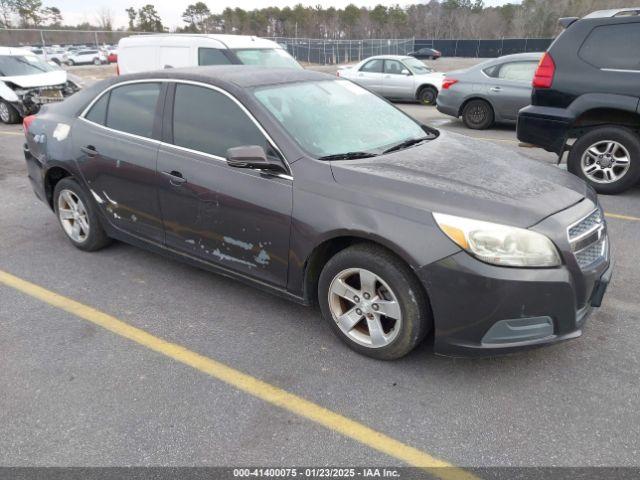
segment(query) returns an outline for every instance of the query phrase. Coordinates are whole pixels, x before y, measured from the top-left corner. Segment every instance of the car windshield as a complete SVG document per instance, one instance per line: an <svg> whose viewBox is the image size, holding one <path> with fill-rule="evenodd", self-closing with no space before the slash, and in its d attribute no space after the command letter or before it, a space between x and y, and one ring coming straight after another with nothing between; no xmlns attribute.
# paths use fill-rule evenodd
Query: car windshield
<svg viewBox="0 0 640 480"><path fill-rule="evenodd" d="M408 58L402 60L408 68L416 75L432 73L434 69L427 67L424 63L419 60L415 58Z"/></svg>
<svg viewBox="0 0 640 480"><path fill-rule="evenodd" d="M342 155L346 158L355 158L382 153L389 148L406 141L425 137L425 132L419 124L384 100L355 84L345 80L325 80L265 87L255 91L255 96L275 117L303 149L317 158Z"/></svg>
<svg viewBox="0 0 640 480"><path fill-rule="evenodd" d="M296 60L283 49L279 48L275 48L271 49L237 49L233 51L244 65L255 65L274 68L291 68L300 69L302 68Z"/></svg>
<svg viewBox="0 0 640 480"><path fill-rule="evenodd" d="M0 55L0 76L16 76L37 74L54 70L54 68L46 62L34 55Z"/></svg>

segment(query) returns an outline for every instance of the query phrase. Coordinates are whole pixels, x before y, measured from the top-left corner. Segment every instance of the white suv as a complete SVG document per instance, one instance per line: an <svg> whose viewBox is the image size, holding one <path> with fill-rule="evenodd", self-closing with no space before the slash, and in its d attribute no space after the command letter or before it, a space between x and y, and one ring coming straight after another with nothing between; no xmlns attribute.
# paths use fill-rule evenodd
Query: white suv
<svg viewBox="0 0 640 480"><path fill-rule="evenodd" d="M291 68L301 69L300 64L276 42L252 36L212 34L159 34L157 35L141 35L126 37L120 40L118 47L118 72L124 74L171 68L207 65L242 64L270 67Z"/></svg>
<svg viewBox="0 0 640 480"><path fill-rule="evenodd" d="M107 63L107 58L105 54L101 51L97 50L79 50L77 51L68 53L66 63L71 66L73 65L88 64L92 64L99 65Z"/></svg>

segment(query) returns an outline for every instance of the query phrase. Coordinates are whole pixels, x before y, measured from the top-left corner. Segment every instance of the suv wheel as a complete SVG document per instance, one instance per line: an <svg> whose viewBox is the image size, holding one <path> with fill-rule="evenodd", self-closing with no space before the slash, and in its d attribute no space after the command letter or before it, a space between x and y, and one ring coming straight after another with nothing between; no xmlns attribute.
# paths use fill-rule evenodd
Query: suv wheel
<svg viewBox="0 0 640 480"><path fill-rule="evenodd" d="M598 193L609 194L621 193L636 184L640 178L640 138L628 129L620 127L603 127L591 131L576 140L570 151L568 159L568 170L582 178L592 185Z"/></svg>
<svg viewBox="0 0 640 480"><path fill-rule="evenodd" d="M340 339L355 351L370 357L387 360L400 358L410 352L424 337L428 331L431 321L422 288L407 265L387 251L377 246L362 244L343 249L328 261L320 276L318 288L318 299L323 316Z"/></svg>
<svg viewBox="0 0 640 480"><path fill-rule="evenodd" d="M94 62L93 60L94 65L101 65L102 63L100 59L96 57L95 59L94 57Z"/></svg>
<svg viewBox="0 0 640 480"><path fill-rule="evenodd" d="M494 114L492 106L485 100L478 99L476 100L472 100L465 105L462 114L462 118L465 125L466 126L471 129L480 130L486 129L492 126L494 122Z"/></svg>
<svg viewBox="0 0 640 480"><path fill-rule="evenodd" d="M13 106L4 100L0 100L0 119L3 123L8 124L13 124L18 123L20 119L20 115Z"/></svg>
<svg viewBox="0 0 640 480"><path fill-rule="evenodd" d="M99 221L97 209L81 187L74 179L67 177L59 181L56 185L53 198L55 212L64 232L73 245L82 250L89 251L99 250L109 244L110 240Z"/></svg>
<svg viewBox="0 0 640 480"><path fill-rule="evenodd" d="M437 98L438 92L435 87L428 86L421 89L418 94L418 99L422 104L427 105L434 105Z"/></svg>

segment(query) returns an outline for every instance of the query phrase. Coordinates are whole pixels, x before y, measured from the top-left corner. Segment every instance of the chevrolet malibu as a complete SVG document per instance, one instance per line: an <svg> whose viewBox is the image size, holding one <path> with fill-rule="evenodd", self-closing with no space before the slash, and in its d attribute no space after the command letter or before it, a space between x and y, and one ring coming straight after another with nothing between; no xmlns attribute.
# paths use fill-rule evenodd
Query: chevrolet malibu
<svg viewBox="0 0 640 480"><path fill-rule="evenodd" d="M606 224L594 191L581 180L554 167L533 162L487 143L423 126L380 97L351 82L311 71L232 66L141 73L105 80L24 120L28 174L36 195L54 212L67 239L80 250L93 251L107 246L112 239L127 242L254 285L306 305L317 304L335 334L355 351L380 359L396 359L408 353L429 334L437 354L472 355L503 353L578 337L591 310L599 306L612 273Z"/></svg>

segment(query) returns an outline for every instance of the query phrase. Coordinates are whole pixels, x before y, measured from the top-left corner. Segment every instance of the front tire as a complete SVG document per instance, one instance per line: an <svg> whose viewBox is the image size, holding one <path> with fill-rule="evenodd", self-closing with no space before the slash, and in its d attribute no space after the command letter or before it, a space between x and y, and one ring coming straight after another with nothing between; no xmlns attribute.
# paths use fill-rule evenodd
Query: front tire
<svg viewBox="0 0 640 480"><path fill-rule="evenodd" d="M53 200L55 212L63 231L69 240L76 248L86 251L96 251L108 245L111 241L103 229L98 216L98 211L94 204L77 181L70 177L65 177L58 182L54 190Z"/></svg>
<svg viewBox="0 0 640 480"><path fill-rule="evenodd" d="M429 331L432 323L424 292L416 277L405 263L383 248L368 244L359 244L344 249L329 260L321 272L318 287L318 299L323 316L338 337L353 350L370 357L385 360L397 359L407 354L416 347Z"/></svg>
<svg viewBox="0 0 640 480"><path fill-rule="evenodd" d="M576 140L569 153L568 160L568 170L588 182L598 193L607 194L617 194L623 192L638 183L640 179L640 138L627 128L610 126L598 128L589 132Z"/></svg>
<svg viewBox="0 0 640 480"><path fill-rule="evenodd" d="M20 116L17 110L9 103L3 100L0 100L0 121L6 124L14 124L20 122Z"/></svg>
<svg viewBox="0 0 640 480"><path fill-rule="evenodd" d="M494 122L494 114L492 106L487 101L479 99L472 100L466 104L463 110L462 115L463 122L467 128L478 130L483 130L492 126Z"/></svg>
<svg viewBox="0 0 640 480"><path fill-rule="evenodd" d="M427 87L423 87L420 91L418 95L418 99L422 104L427 105L435 105L438 93L436 88L429 86Z"/></svg>

